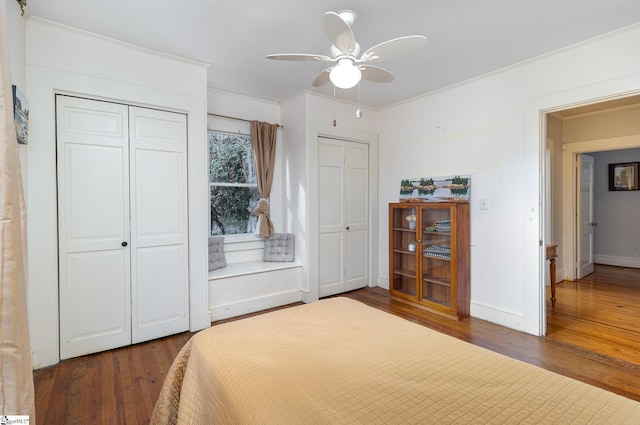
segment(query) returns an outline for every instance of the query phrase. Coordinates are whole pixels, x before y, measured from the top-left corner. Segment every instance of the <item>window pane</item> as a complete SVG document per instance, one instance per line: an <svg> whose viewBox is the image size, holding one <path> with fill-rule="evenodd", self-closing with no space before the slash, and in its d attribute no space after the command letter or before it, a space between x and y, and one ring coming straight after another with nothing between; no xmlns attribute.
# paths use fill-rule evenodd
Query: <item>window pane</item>
<svg viewBox="0 0 640 425"><path fill-rule="evenodd" d="M219 133L209 132L210 182L243 183L256 184L252 155L250 137L239 135L231 135Z"/></svg>
<svg viewBox="0 0 640 425"><path fill-rule="evenodd" d="M211 197L211 235L227 235L234 234L253 233L256 227L257 219L252 213L257 206L259 196L257 187L228 187L212 186L210 191Z"/></svg>

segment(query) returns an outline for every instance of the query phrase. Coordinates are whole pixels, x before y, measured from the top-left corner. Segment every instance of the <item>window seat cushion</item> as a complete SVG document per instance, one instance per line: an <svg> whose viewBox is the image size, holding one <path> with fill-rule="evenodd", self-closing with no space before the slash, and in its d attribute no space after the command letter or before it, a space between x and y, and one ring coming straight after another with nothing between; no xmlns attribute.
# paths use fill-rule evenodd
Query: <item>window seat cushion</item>
<svg viewBox="0 0 640 425"><path fill-rule="evenodd" d="M224 250L224 236L210 236L208 240L208 249L209 267L209 271L210 271L226 267L226 262Z"/></svg>
<svg viewBox="0 0 640 425"><path fill-rule="evenodd" d="M263 260L266 262L289 262L294 261L295 257L294 237L294 233L276 233L272 236L264 239L264 253Z"/></svg>

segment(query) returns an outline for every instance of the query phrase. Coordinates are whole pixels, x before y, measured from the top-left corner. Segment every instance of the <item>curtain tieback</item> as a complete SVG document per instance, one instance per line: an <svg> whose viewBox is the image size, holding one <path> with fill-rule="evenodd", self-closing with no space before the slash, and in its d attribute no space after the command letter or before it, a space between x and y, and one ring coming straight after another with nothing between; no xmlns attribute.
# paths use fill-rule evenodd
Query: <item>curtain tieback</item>
<svg viewBox="0 0 640 425"><path fill-rule="evenodd" d="M258 206L254 209L253 214L259 218L258 223L258 233L260 237L268 237L273 236L274 232L274 226L270 219L270 210L268 200L262 197L258 202Z"/></svg>

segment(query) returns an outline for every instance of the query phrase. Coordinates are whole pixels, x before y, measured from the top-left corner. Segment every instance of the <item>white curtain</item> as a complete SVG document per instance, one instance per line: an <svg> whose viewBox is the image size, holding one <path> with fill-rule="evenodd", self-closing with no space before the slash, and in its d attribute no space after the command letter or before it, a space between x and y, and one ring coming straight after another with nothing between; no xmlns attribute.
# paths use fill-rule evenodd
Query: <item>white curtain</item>
<svg viewBox="0 0 640 425"><path fill-rule="evenodd" d="M30 423L35 423L34 389L27 312L26 267L26 215L17 143L13 117L13 104L9 62L8 43L6 36L6 9L4 3L0 7L0 415L29 415Z"/></svg>

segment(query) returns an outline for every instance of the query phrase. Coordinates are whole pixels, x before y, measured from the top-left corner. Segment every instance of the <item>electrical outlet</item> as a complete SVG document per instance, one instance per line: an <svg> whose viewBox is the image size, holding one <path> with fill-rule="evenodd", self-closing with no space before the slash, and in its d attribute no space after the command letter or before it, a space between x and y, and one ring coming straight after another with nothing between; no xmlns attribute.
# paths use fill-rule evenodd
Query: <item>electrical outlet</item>
<svg viewBox="0 0 640 425"><path fill-rule="evenodd" d="M480 209L483 210L488 210L489 208L489 199L487 198L480 198Z"/></svg>

